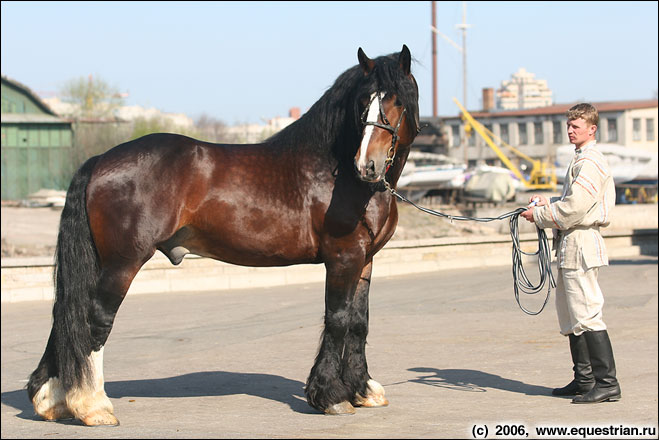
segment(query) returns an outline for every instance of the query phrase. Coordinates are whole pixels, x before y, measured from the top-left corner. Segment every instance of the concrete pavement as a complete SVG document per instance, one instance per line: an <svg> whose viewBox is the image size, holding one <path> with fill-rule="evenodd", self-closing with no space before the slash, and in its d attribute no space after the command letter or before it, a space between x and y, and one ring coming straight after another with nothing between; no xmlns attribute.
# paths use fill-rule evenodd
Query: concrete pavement
<svg viewBox="0 0 659 440"><path fill-rule="evenodd" d="M374 278L371 289L370 328L367 351L370 374L384 386L391 405L385 408L357 410L356 415L339 417L320 415L307 405L302 390L318 348L324 308L323 283L212 292L127 296L105 349L105 387L121 423L120 427L87 428L74 421L44 422L35 416L23 387L43 352L51 323L51 301L32 301L2 304L2 438L464 438L483 437L487 427L487 438L537 438L536 426L653 428L656 439L658 370L657 256L638 256L613 262L599 273L606 300L604 312L614 350L623 396L621 402L592 405L572 405L568 399L550 397L551 388L568 383L572 373L567 339L558 334L553 298L540 316L526 316L515 304L509 266L462 269L421 274ZM523 298L525 305L533 309L543 298Z"/></svg>

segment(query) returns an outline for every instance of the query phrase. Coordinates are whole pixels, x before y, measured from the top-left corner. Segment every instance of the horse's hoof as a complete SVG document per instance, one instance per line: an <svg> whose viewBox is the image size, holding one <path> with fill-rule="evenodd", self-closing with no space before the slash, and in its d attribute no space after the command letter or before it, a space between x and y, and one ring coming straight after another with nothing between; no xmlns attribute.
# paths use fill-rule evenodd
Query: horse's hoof
<svg viewBox="0 0 659 440"><path fill-rule="evenodd" d="M370 379L367 384L367 392L365 397L357 394L355 398L355 405L362 407L383 407L388 406L389 402L386 398L384 389L381 384L374 380Z"/></svg>
<svg viewBox="0 0 659 440"><path fill-rule="evenodd" d="M117 418L112 414L107 412L96 412L81 419L82 423L87 426L119 426L119 422Z"/></svg>
<svg viewBox="0 0 659 440"><path fill-rule="evenodd" d="M358 396L355 400L355 404L360 407L374 408L379 407L384 407L388 406L389 402L384 396L374 396L370 395L365 398Z"/></svg>
<svg viewBox="0 0 659 440"><path fill-rule="evenodd" d="M60 403L39 414L44 420L49 421L53 421L65 419L70 419L75 417L64 403Z"/></svg>
<svg viewBox="0 0 659 440"><path fill-rule="evenodd" d="M332 415L351 415L356 413L355 408L351 404L351 403L347 401L342 402L338 403L331 406L325 410L325 414Z"/></svg>

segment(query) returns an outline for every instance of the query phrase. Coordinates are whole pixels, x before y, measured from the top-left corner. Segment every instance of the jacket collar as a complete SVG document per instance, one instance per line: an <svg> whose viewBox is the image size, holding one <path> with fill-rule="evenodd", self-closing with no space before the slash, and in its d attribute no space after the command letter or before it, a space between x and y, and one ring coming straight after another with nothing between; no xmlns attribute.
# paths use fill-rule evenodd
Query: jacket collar
<svg viewBox="0 0 659 440"><path fill-rule="evenodd" d="M591 140L586 144L581 147L582 148L576 148L575 146L575 155L579 155L582 154L590 148L596 145L596 140Z"/></svg>

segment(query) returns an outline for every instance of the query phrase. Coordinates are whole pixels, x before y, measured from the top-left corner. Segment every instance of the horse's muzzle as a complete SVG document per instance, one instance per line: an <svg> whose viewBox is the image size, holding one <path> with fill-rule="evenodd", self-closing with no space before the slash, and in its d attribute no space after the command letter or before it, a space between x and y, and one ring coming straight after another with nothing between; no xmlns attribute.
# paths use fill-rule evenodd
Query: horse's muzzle
<svg viewBox="0 0 659 440"><path fill-rule="evenodd" d="M383 173L376 171L375 161L370 160L364 165L359 165L357 161L355 161L355 165L357 176L363 181L371 183L375 183L380 181L383 177Z"/></svg>

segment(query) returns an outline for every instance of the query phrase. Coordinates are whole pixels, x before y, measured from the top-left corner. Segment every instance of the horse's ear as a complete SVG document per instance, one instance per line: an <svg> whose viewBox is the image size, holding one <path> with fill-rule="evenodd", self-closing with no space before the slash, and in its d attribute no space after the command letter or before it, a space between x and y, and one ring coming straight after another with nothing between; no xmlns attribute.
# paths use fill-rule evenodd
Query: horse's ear
<svg viewBox="0 0 659 440"><path fill-rule="evenodd" d="M364 52L361 47L358 50L358 57L359 63L363 70L365 75L368 75L372 70L375 64L373 60L369 59L367 55Z"/></svg>
<svg viewBox="0 0 659 440"><path fill-rule="evenodd" d="M400 53L399 58L399 64L405 75L409 75L411 70L411 55L408 47L404 44Z"/></svg>

